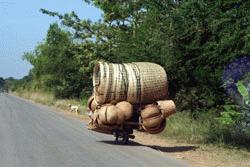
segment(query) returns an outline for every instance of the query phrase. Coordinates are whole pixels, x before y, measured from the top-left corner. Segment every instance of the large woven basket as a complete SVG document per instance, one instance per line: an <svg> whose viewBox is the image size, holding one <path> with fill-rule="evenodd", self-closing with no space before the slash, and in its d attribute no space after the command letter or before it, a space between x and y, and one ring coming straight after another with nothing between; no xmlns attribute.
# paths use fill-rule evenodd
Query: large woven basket
<svg viewBox="0 0 250 167"><path fill-rule="evenodd" d="M165 99L167 95L167 75L164 69L159 65L153 63L143 62L139 62L123 64L113 64L104 62L100 62L94 67L93 78L94 96L95 100L98 104L111 103L122 101L127 101L133 104L144 103L151 103L161 99Z"/></svg>

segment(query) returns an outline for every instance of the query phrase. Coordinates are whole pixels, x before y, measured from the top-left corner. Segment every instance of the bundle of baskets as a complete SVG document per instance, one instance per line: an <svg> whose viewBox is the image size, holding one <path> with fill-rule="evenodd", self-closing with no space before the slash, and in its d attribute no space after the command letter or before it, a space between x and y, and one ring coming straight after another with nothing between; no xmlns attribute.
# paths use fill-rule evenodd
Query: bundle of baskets
<svg viewBox="0 0 250 167"><path fill-rule="evenodd" d="M111 133L115 129L120 128L127 122L136 121L141 129L152 134L160 133L166 127L166 118L175 112L175 105L173 101L169 100L165 100L168 92L167 87L167 76L165 70L160 66L153 63L141 62L122 64L113 64L104 62L100 62L94 67L93 80L93 88L94 86L93 94L88 101L88 110L90 114L91 121L88 128L105 133Z"/></svg>

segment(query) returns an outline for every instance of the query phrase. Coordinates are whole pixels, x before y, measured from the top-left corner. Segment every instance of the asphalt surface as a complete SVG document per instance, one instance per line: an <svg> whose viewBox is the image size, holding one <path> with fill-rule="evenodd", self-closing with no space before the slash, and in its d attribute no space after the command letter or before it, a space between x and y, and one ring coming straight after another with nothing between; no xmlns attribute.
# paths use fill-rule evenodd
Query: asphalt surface
<svg viewBox="0 0 250 167"><path fill-rule="evenodd" d="M162 166L167 167L178 167L187 166L187 164L165 156L160 152L145 146L133 143L127 146L115 144L113 136L93 132L86 129L86 122L77 120L63 115L62 113L56 112L52 109L48 107L30 102L17 97L0 93L0 167L158 167Z"/></svg>

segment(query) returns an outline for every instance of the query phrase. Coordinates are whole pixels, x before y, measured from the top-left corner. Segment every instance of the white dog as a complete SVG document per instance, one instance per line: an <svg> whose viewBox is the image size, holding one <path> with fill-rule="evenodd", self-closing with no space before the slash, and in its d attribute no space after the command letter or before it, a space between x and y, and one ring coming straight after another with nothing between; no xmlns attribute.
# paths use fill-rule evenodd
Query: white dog
<svg viewBox="0 0 250 167"><path fill-rule="evenodd" d="M76 112L76 114L79 110L80 105L76 105L78 106L74 105L68 104L68 108L69 107L71 112Z"/></svg>

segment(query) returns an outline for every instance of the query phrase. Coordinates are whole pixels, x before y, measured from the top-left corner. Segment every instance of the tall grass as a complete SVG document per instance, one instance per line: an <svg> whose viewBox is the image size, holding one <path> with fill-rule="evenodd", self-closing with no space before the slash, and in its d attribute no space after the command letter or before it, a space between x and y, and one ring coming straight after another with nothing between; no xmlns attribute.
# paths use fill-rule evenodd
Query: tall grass
<svg viewBox="0 0 250 167"><path fill-rule="evenodd" d="M88 99L87 97L83 97L80 99L57 99L52 92L46 92L37 90L35 91L23 90L19 90L15 92L12 93L23 98L31 100L38 103L59 108L63 110L70 111L69 108L69 104L74 105L80 105L78 113L82 115L86 113L86 104Z"/></svg>
<svg viewBox="0 0 250 167"><path fill-rule="evenodd" d="M55 104L56 100L53 94L54 93L49 92L37 91L39 90L35 91L21 90L19 90L13 93L16 95L22 97L26 99L28 99L36 102L39 103L51 106Z"/></svg>
<svg viewBox="0 0 250 167"><path fill-rule="evenodd" d="M195 120L190 117L190 113L184 112L177 112L177 113L168 119L166 128L162 134L165 137L174 139L181 142L196 143L203 143L207 141L210 131L213 120L209 114L200 114L202 115L198 118L200 119Z"/></svg>
<svg viewBox="0 0 250 167"><path fill-rule="evenodd" d="M175 140L179 142L183 142L195 144L213 144L218 146L229 147L245 148L250 149L249 139L244 137L241 133L233 133L232 127L226 127L219 124L217 118L214 113L206 112L199 114L199 116L196 120L191 117L190 113L184 112L177 112L176 114L170 117L167 121L167 125L164 131L160 135L167 138Z"/></svg>

